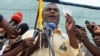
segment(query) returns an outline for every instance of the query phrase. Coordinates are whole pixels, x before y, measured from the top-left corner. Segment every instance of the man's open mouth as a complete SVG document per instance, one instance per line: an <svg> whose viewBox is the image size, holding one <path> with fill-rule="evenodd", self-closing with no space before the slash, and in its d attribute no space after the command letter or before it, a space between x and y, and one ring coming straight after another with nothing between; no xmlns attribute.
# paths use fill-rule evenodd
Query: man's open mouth
<svg viewBox="0 0 100 56"><path fill-rule="evenodd" d="M53 15L47 16L52 19L50 20L53 20L57 17Z"/></svg>

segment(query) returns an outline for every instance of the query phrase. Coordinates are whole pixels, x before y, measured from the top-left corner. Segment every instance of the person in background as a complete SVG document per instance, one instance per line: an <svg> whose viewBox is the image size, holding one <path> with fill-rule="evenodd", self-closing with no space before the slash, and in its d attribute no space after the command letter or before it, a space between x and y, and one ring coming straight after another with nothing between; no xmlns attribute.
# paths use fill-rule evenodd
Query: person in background
<svg viewBox="0 0 100 56"><path fill-rule="evenodd" d="M0 51L0 55L5 56L16 56L22 51L29 46L34 45L34 43L33 45L34 39L33 38L29 38L25 39L20 42L19 41L21 40L20 37L17 37L13 39L9 39L9 41L8 45L5 45L3 44L2 49ZM0 28L0 36L2 36L4 31L4 29L2 28ZM0 47L2 44L2 43L6 41L5 39L4 41L1 41L0 43ZM0 41L1 40L3 39L0 39ZM18 42L19 42L19 43L18 44ZM3 49L3 47L4 47L4 48Z"/></svg>
<svg viewBox="0 0 100 56"><path fill-rule="evenodd" d="M19 38L10 40L10 42L8 46L4 49L4 52L2 56L20 56L19 53L26 49L28 46L35 45L33 44L34 40L33 38L29 38L25 39L20 43L19 44L16 42L20 41L17 39Z"/></svg>
<svg viewBox="0 0 100 56"><path fill-rule="evenodd" d="M6 32L7 38L14 38L18 36L18 32L13 28L15 27L13 27L6 21L2 15L0 15L0 27L4 29Z"/></svg>
<svg viewBox="0 0 100 56"><path fill-rule="evenodd" d="M79 39L86 47L91 53L93 56L99 56L100 55L100 48L97 47L94 45L89 41L88 36L86 34L84 34L84 31L81 31L81 30L77 29L74 30L75 35L77 36L77 39ZM100 41L98 41L95 38L97 38L97 35L95 35L94 32L98 30L98 26L96 24L93 23L86 24L87 28L90 32L92 34L94 41L97 44L98 43L99 45ZM100 39L97 39L100 40ZM98 37L99 38L99 37Z"/></svg>

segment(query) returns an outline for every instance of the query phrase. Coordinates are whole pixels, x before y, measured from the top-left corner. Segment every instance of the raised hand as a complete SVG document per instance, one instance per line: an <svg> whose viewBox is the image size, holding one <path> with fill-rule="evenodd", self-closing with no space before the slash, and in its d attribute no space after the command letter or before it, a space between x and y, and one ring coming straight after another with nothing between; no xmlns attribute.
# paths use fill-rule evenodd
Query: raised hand
<svg viewBox="0 0 100 56"><path fill-rule="evenodd" d="M77 39L81 41L85 41L83 40L86 39L88 40L86 31L84 27L80 28L81 29L76 28L74 29L74 33Z"/></svg>
<svg viewBox="0 0 100 56"><path fill-rule="evenodd" d="M65 25L65 27L68 32L73 30L74 28L75 22L73 18L69 15L67 13L67 16L65 16L66 20Z"/></svg>

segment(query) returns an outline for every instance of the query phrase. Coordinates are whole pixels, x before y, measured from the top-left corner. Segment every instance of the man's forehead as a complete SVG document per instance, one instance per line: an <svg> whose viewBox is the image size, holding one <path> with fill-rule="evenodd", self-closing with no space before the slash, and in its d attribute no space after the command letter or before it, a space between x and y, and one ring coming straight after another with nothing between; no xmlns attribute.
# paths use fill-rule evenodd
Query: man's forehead
<svg viewBox="0 0 100 56"><path fill-rule="evenodd" d="M57 5L54 3L50 3L48 4L44 7L45 9L50 8L57 8L58 9Z"/></svg>

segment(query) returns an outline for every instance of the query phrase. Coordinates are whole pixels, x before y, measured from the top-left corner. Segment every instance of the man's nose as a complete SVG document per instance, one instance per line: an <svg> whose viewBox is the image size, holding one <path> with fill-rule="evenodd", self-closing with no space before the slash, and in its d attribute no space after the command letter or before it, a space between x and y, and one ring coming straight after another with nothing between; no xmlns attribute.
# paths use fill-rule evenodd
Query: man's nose
<svg viewBox="0 0 100 56"><path fill-rule="evenodd" d="M49 12L54 13L55 11L53 9Z"/></svg>

